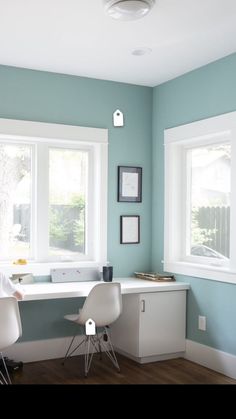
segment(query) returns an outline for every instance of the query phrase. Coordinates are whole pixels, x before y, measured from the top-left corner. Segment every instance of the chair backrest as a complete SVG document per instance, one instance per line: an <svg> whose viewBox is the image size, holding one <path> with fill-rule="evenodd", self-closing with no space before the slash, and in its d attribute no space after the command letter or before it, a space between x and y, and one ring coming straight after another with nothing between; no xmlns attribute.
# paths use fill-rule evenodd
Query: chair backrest
<svg viewBox="0 0 236 419"><path fill-rule="evenodd" d="M82 309L79 314L78 323L81 324L85 324L90 317L95 323L97 327L107 326L115 321L120 316L122 309L121 287L119 283L112 282L110 283L103 283L95 285L90 292L86 299Z"/></svg>
<svg viewBox="0 0 236 419"><path fill-rule="evenodd" d="M0 351L1 351L16 342L19 337L21 336L22 332L21 320L17 301L15 297L4 297L0 299Z"/></svg>

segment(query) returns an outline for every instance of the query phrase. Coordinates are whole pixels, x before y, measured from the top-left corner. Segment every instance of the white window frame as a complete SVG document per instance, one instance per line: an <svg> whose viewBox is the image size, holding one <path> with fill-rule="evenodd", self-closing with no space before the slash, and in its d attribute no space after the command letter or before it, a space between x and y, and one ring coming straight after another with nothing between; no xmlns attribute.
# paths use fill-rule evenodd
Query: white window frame
<svg viewBox="0 0 236 419"><path fill-rule="evenodd" d="M211 145L224 144L232 144L227 139L228 135L226 134L221 139L221 136L213 137L212 140L206 140L202 141L198 138L197 144L192 145L192 139L183 146L183 153L184 153L182 165L183 165L183 172L184 176L183 180L184 198L184 206L182 210L182 213L184 237L182 241L182 250L181 259L185 261L210 266L224 267L229 268L229 260L220 259L216 259L208 257L195 256L191 254L187 254L187 249L190 249L191 235L191 204L190 199L191 177L191 170L188 153L189 150L194 150L194 148L206 147Z"/></svg>
<svg viewBox="0 0 236 419"><path fill-rule="evenodd" d="M50 248L48 240L49 234L49 218L48 214L49 206L49 155L50 149L69 149L79 151L84 151L88 153L88 194L86 202L87 204L86 220L90 222L86 222L86 245L85 254L74 255L74 262L85 260L94 260L95 256L95 245L94 234L96 234L96 211L95 200L97 193L97 187L95 187L94 164L96 153L94 146L86 146L69 142L71 141L56 143L54 144L40 141L36 146L37 167L38 173L36 177L35 194L37 198L35 204L37 203L37 212L41 215L36 217L35 236L35 248L37 252L35 255L35 260L44 262L47 261L49 262L66 260L65 256L56 256L50 255ZM99 203L99 196L97 196L98 201Z"/></svg>
<svg viewBox="0 0 236 419"><path fill-rule="evenodd" d="M36 216L32 221L32 228L34 240L33 245L34 252L37 248L37 253L35 253L35 261L30 262L26 265L19 265L15 266L6 262L1 262L2 272L8 275L14 272L31 272L35 275L49 275L51 268L62 267L100 267L105 264L107 257L107 185L108 163L108 130L106 129L75 126L70 126L59 124L50 124L38 122L24 121L4 119L0 119L0 141L6 143L25 144L33 145L33 153L32 159L36 164L32 163L33 171L37 168L37 172L35 177L36 183L32 189L32 209L33 213L40 213L40 218ZM71 148L89 152L88 192L88 210L90 211L87 215L89 220L88 229L88 243L86 244L89 257L85 257L73 262L53 261L52 258L48 259L49 249L49 244L45 247L45 236L48 240L49 225L45 225L45 220L48 220L48 211L49 205L39 205L46 199L49 204L49 192L45 185L49 186L49 170L45 170L45 167L49 169L49 165L45 163L49 157L49 148ZM42 155L44 163L42 165Z"/></svg>
<svg viewBox="0 0 236 419"><path fill-rule="evenodd" d="M236 112L231 112L226 114L188 124L165 130L164 135L165 159L165 179L164 222L164 270L168 272L232 283L236 283L236 189L235 185L236 173ZM198 147L210 144L222 143L226 142L231 144L231 199L230 222L230 259L229 264L207 258L194 257L194 256L185 257L184 247L186 246L186 218L188 215L186 211L187 191L188 187L187 180L187 166L186 153L189 148Z"/></svg>

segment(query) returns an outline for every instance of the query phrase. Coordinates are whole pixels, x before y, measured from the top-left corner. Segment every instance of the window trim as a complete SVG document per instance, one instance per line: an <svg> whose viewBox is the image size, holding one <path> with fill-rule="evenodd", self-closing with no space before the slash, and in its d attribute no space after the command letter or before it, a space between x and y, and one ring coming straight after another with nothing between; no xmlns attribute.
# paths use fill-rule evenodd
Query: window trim
<svg viewBox="0 0 236 419"><path fill-rule="evenodd" d="M94 195L93 201L97 203L97 210L94 216L93 225L95 228L95 242L93 260L81 260L70 262L37 261L28 263L26 266L13 265L8 262L0 262L5 274L16 272L26 272L30 271L34 274L39 275L48 275L51 268L62 267L71 267L86 266L90 267L97 266L101 266L107 261L107 190L108 158L108 130L103 128L96 128L38 122L27 121L6 119L0 118L0 140L33 145L36 143L38 150L42 144L54 147L75 147L92 151L92 156L90 156L94 161L93 169ZM35 206L35 193L32 197L33 206ZM35 187L38 188L38 181ZM39 230L38 225L35 231ZM39 211L39 206L36 210Z"/></svg>
<svg viewBox="0 0 236 419"><path fill-rule="evenodd" d="M50 254L50 243L48 242L49 230L49 219L48 215L49 201L49 167L50 151L51 149L70 150L75 150L88 153L88 163L89 167L88 174L88 210L86 213L86 219L90 220L88 225L86 247L86 254L80 256L80 258L76 258L71 262L76 262L93 260L95 256L95 247L93 237L93 231L96 233L95 222L96 214L94 210L95 206L95 196L97 193L94 166L96 159L96 152L93 146L76 143L61 141L60 143L52 142L36 143L36 156L41 155L38 159L37 166L40 175L35 179L36 183L35 190L38 189L35 194L38 198L38 206L42 202L40 213L45 212L45 217L36 217L37 224L35 228L37 235L36 249L37 249L36 261L49 262L61 262L62 255L61 257L57 257ZM47 170L45 170L45 163L48 159ZM97 197L97 202L99 202L99 197ZM47 225L45 222L47 219Z"/></svg>
<svg viewBox="0 0 236 419"><path fill-rule="evenodd" d="M234 262L236 255L236 234L232 235L236 230L236 221L233 216L236 210L236 190L233 189L233 182L236 176L236 141L232 141L236 138L236 112L231 112L226 114L191 123L173 128L167 129L164 132L165 162L165 184L164 217L164 270L170 272L225 282L236 283L236 262ZM177 243L182 243L183 234L186 236L185 224L183 210L183 202L186 202L186 190L187 186L186 177L186 164L183 164L187 148L202 145L215 144L218 142L231 142L231 204L230 229L231 233L230 242L230 263L229 267L223 266L215 266L216 261L212 261L211 266L200 262L195 264L193 260L183 260L183 251Z"/></svg>
<svg viewBox="0 0 236 419"><path fill-rule="evenodd" d="M189 163L188 151L195 148L199 148L212 145L223 144L231 144L230 140L216 136L218 137L211 140L203 142L199 140L198 144L191 145L191 142L187 145L183 147L184 156L183 157L183 162L182 162L184 174L183 179L184 189L183 187L185 193L184 197L184 201L186 204L182 211L184 220L187 220L183 224L184 238L183 243L184 249L182 249L182 260L188 262L199 265L214 266L225 268L229 269L229 261L221 259L214 259L209 257L197 256L190 254L186 252L187 246L190 250L191 234L190 235L191 226L191 219L190 215L191 211L190 194L191 178L190 174L191 170Z"/></svg>

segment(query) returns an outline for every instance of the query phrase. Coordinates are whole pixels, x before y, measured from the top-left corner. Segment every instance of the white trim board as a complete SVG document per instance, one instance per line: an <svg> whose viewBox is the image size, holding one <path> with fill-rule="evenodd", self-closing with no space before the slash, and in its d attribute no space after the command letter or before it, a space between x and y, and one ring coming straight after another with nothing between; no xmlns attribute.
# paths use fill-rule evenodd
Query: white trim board
<svg viewBox="0 0 236 419"><path fill-rule="evenodd" d="M49 339L32 341L22 342L16 343L4 351L4 355L12 359L19 361L23 361L24 363L41 361L46 360L53 359L64 358L65 355L71 341L72 336L67 337ZM72 344L74 349L83 339L85 335L79 335L75 338L75 342ZM84 353L83 349L84 349L83 345L79 349L74 352L72 356L83 355Z"/></svg>
<svg viewBox="0 0 236 419"><path fill-rule="evenodd" d="M234 379L236 379L236 356L213 348L187 339L186 342L186 347L185 358L191 361L218 372Z"/></svg>
<svg viewBox="0 0 236 419"><path fill-rule="evenodd" d="M20 120L6 119L0 118L0 138L9 138L9 139L18 137L19 139L26 138L30 139L35 138L44 140L48 139L53 140L59 140L87 142L98 143L108 143L108 129L104 128L99 128L75 126L62 124L49 123Z"/></svg>
<svg viewBox="0 0 236 419"><path fill-rule="evenodd" d="M4 351L4 356L7 356L12 359L24 361L24 363L40 361L52 359L56 359L64 357L72 337L64 337L62 338L58 338L24 342L16 343ZM198 343L187 339L186 342L186 352L181 354L184 358L208 368L216 371L234 379L236 379L236 356ZM76 356L84 353L81 348L71 356ZM79 344L83 337L83 335L78 335L76 343ZM156 360L150 361L153 362L158 361Z"/></svg>
<svg viewBox="0 0 236 419"><path fill-rule="evenodd" d="M116 352L126 357L131 359L140 364L144 364L162 361L172 359L180 358L184 358L185 352L179 352L171 353L156 355L149 356L143 357L138 357L134 356L127 352L115 347L116 348L114 348Z"/></svg>

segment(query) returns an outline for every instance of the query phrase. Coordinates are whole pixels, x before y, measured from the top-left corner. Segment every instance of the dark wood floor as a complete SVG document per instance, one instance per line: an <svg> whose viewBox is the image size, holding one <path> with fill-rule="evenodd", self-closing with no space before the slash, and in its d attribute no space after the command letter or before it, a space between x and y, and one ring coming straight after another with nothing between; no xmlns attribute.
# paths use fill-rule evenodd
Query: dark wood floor
<svg viewBox="0 0 236 419"><path fill-rule="evenodd" d="M120 374L115 370L108 359L103 355L103 360L99 359L98 355L95 355L91 367L88 378L84 378L83 374L84 368L84 358L81 356L69 358L63 367L60 359L24 364L22 371L15 372L12 376L13 384L236 384L236 381L223 375L181 358L141 365L127 358L120 355L117 356L121 370Z"/></svg>

